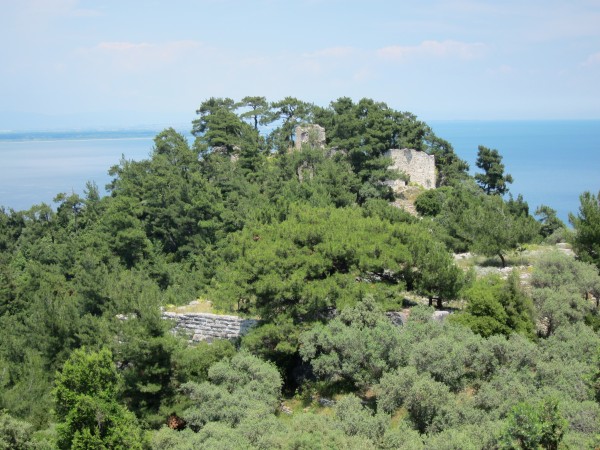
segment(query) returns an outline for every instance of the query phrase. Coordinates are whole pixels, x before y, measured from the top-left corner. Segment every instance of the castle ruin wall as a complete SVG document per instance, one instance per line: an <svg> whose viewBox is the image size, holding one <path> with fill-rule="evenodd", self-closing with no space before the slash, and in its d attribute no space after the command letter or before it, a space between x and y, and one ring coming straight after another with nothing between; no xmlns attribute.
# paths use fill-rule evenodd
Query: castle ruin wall
<svg viewBox="0 0 600 450"><path fill-rule="evenodd" d="M206 341L210 342L215 339L234 339L243 336L252 328L258 324L258 320L252 319L246 319L236 316L205 313L185 313L163 312L162 318L176 321L173 332L185 334L190 338L190 342Z"/></svg>
<svg viewBox="0 0 600 450"><path fill-rule="evenodd" d="M394 169L405 173L409 178L409 182L419 185L427 189L431 189L435 188L435 157L424 152L412 149L403 148L405 149L390 149L383 155L392 159L392 164L388 169ZM406 186L406 183L402 180L394 180L388 183L396 193L399 188Z"/></svg>

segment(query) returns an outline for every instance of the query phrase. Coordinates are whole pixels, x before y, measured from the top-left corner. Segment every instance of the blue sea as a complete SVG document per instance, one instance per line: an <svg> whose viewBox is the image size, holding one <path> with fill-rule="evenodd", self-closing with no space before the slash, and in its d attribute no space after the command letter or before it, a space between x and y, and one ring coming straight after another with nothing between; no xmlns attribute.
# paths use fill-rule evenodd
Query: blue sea
<svg viewBox="0 0 600 450"><path fill-rule="evenodd" d="M481 170L475 166L479 144L497 150L503 158L505 172L513 176L514 181L509 188L514 197L521 193L529 205L531 214L542 203L557 210L559 217L567 224L569 212L577 213L579 206L579 195L585 191L590 191L596 195L600 190L600 119L588 121L432 121L428 122L436 134L450 142L458 155L469 163L472 174Z"/></svg>
<svg viewBox="0 0 600 450"><path fill-rule="evenodd" d="M59 193L74 193L82 194L88 181L95 181L101 193L106 193L104 187L113 179L107 174L110 167L119 163L121 157L133 160L141 160L150 157L153 145L153 139L161 130L126 129L121 130L36 131L32 132L0 132L0 206L17 210L24 210L43 202L52 205L54 197Z"/></svg>
<svg viewBox="0 0 600 450"><path fill-rule="evenodd" d="M569 212L578 212L579 195L586 190L597 194L600 189L600 121L428 121L435 133L450 142L459 156L469 162L472 174L478 170L475 165L478 144L497 149L503 157L506 170L515 179L509 190L515 197L522 193L532 212L541 204L546 204L557 210L560 218L566 222ZM112 131L17 132L0 132L0 206L21 211L41 202L52 204L52 199L60 192L82 194L87 181L94 181L102 191L111 178L107 170L122 158L137 160L148 158L152 150L153 138L160 129Z"/></svg>

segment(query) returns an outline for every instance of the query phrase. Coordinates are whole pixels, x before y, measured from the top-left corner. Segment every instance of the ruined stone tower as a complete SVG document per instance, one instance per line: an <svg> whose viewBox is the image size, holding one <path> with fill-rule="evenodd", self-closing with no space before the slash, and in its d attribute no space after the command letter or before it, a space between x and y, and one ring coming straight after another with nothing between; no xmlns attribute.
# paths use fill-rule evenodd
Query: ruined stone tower
<svg viewBox="0 0 600 450"><path fill-rule="evenodd" d="M390 149L383 155L392 159L392 164L389 168L401 171L408 175L410 183L418 184L426 189L431 189L435 188L435 182L436 178L435 171L435 160L434 156L421 151L406 148L404 149ZM402 180L395 180L388 182L395 192L398 192L402 187L406 186L406 182Z"/></svg>
<svg viewBox="0 0 600 450"><path fill-rule="evenodd" d="M309 124L311 125L300 126L296 126L295 148L300 149L303 144L308 144L315 148L324 148L326 140L325 133L325 129L317 124Z"/></svg>

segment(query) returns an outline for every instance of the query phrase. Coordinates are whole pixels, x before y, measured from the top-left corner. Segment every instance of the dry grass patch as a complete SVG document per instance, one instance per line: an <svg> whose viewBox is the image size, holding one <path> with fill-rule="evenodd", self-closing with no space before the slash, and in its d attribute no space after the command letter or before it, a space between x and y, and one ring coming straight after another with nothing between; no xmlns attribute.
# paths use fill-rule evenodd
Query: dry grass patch
<svg viewBox="0 0 600 450"><path fill-rule="evenodd" d="M191 304L181 306L167 305L165 309L168 312L183 314L194 313L211 313L215 314L217 313L213 307L212 303L208 300L204 299L198 299L189 303Z"/></svg>
<svg viewBox="0 0 600 450"><path fill-rule="evenodd" d="M394 413L391 418L390 423L390 428L398 428L399 424L408 416L408 411L403 407L402 407L397 410Z"/></svg>

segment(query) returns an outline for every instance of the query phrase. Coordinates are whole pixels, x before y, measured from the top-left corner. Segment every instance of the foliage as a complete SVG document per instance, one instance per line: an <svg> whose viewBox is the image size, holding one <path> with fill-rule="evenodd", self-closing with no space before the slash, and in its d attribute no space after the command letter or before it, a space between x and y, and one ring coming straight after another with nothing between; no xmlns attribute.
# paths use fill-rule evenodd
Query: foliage
<svg viewBox="0 0 600 450"><path fill-rule="evenodd" d="M398 427L388 427L379 448L393 450L421 450L425 448L423 441L423 437L419 432L412 428L407 421L401 421Z"/></svg>
<svg viewBox="0 0 600 450"><path fill-rule="evenodd" d="M554 252L541 257L537 263L532 274L531 282L532 286L532 297L536 306L538 319L543 321L546 327L541 333L548 336L554 333L559 327L569 323L574 323L582 319L593 307L587 298L591 292L597 299L600 294L600 277L593 266L569 257L558 252Z"/></svg>
<svg viewBox="0 0 600 450"><path fill-rule="evenodd" d="M244 419L250 416L262 417L274 411L278 404L281 388L281 378L276 368L271 364L263 361L245 352L239 352L230 359L225 359L211 366L208 374L209 382L198 383L190 381L182 386L183 391L192 401L194 405L183 412L183 417L191 428L198 431L210 422L223 422L231 426L236 426Z"/></svg>
<svg viewBox="0 0 600 450"><path fill-rule="evenodd" d="M600 191L597 196L589 192L584 192L580 197L580 205L579 212L577 216L570 214L569 219L575 230L575 234L573 242L573 247L578 256L584 261L594 264L600 269Z"/></svg>
<svg viewBox="0 0 600 450"><path fill-rule="evenodd" d="M427 147L427 152L435 156L435 162L437 178L436 183L437 187L453 186L468 178L469 165L456 154L451 144L443 139L435 135L429 127L426 127L426 132L424 138Z"/></svg>
<svg viewBox="0 0 600 450"><path fill-rule="evenodd" d="M484 173L475 173L475 179L477 182L488 195L493 194L502 195L508 192L507 184L512 183L514 178L509 174L504 175L504 166L502 163L502 158L498 151L494 149L490 149L480 145L478 148L478 153L476 162L476 166L484 171Z"/></svg>
<svg viewBox="0 0 600 450"><path fill-rule="evenodd" d="M526 291L532 300L539 339L532 339L531 305L514 274L506 281L485 278L475 281L456 266L450 251L473 251L503 259L520 245L548 235L547 243L566 239L570 233L547 207L539 208L540 224L533 219L523 196L502 200L502 195L509 181L497 151L480 152L479 187L451 146L411 113L397 111L382 102L341 98L322 108L292 97L269 103L264 97L245 97L239 102L224 97L202 101L193 124L194 144L170 127L157 135L147 160L122 160L110 170L109 195L103 197L95 183L88 183L83 194L58 193L52 205L38 204L25 211L0 210L0 410L0 448L96 448L282 448L494 448L514 444L517 435L542 447L598 448L599 444L598 304L600 281L594 259L597 198L585 192L578 217L572 217L578 261L559 253L536 258ZM216 309L262 318L261 324L237 342L220 341L193 346L171 333L159 310L168 303L183 304L200 297L212 300ZM387 149L410 147L436 156L437 189L424 192L417 201L421 219L389 204L393 194L385 182L401 175L388 169ZM326 128L326 146L293 147L295 126L315 123ZM443 322L432 320L433 308L426 301L462 307ZM400 327L393 326L381 310L402 310L409 320ZM335 408L315 402L313 387L321 394L334 393ZM162 426L167 419L178 431Z"/></svg>
<svg viewBox="0 0 600 450"><path fill-rule="evenodd" d="M406 242L412 256L412 268L406 275L407 285L419 294L427 297L431 307L433 299L437 298L437 307L442 308L444 300L451 300L457 298L460 291L467 281L463 271L456 265L452 256L441 242L435 240L433 234L424 227L415 228L415 232L405 234Z"/></svg>
<svg viewBox="0 0 600 450"><path fill-rule="evenodd" d="M454 392L458 392L469 384L478 374L477 360L474 356L480 353L481 340L467 329L460 327L447 327L443 332L424 341L413 344L408 361L410 366L414 366L419 373L428 373L436 381L443 383Z"/></svg>
<svg viewBox="0 0 600 450"><path fill-rule="evenodd" d="M424 216L428 216L435 217L442 212L443 205L447 197L452 191L449 187L442 187L437 189L424 190L415 200L415 207L418 213Z"/></svg>
<svg viewBox="0 0 600 450"><path fill-rule="evenodd" d="M298 206L293 206L284 222L259 227L233 235L223 253L225 261L217 272L211 292L217 306L231 310L235 307L242 310L256 312L265 320L270 321L278 317L289 317L295 321L316 320L330 309L354 303L368 290L379 296L393 295L404 287L401 269L411 259L408 250L398 239L398 235L407 230L396 230L388 223L376 218L366 218L356 209L310 208ZM357 277L379 281L375 283L356 283Z"/></svg>
<svg viewBox="0 0 600 450"><path fill-rule="evenodd" d="M507 203L498 195L484 195L472 180L465 180L451 187L423 193L416 201L416 207L425 215L431 218L431 225L437 237L455 252L464 252L468 250L490 256L500 256L504 266L507 252L535 239L538 234L539 224L527 213L528 207L521 197L516 200L510 199Z"/></svg>
<svg viewBox="0 0 600 450"><path fill-rule="evenodd" d="M57 376L53 393L56 401L55 413L60 423L58 429L58 445L60 449L109 448L142 448L141 432L133 415L117 402L116 398L120 383L120 378L112 361L112 355L106 348L98 352L87 352L84 348L73 352L70 358L66 361L62 371Z"/></svg>
<svg viewBox="0 0 600 450"><path fill-rule="evenodd" d="M386 415L379 413L375 414L368 408L362 405L360 399L351 393L338 402L335 407L335 411L336 417L340 423L342 429L347 435L352 436L358 435L363 436L369 439L374 443L379 442L384 435L388 419Z"/></svg>
<svg viewBox="0 0 600 450"><path fill-rule="evenodd" d="M506 426L502 439L501 448L514 449L536 449L541 448L551 450L558 449L566 428L567 424L560 413L557 400L551 399L547 399L542 402L534 405L527 403L520 403L514 407L508 417Z"/></svg>
<svg viewBox="0 0 600 450"><path fill-rule="evenodd" d="M509 199L506 203L509 211L511 214L517 217L529 217L529 206L527 202L526 202L520 193L515 200L512 195L513 194L509 194Z"/></svg>
<svg viewBox="0 0 600 450"><path fill-rule="evenodd" d="M346 96L330 103L329 108L315 108L314 119L327 130L327 142L330 147L338 149L345 153L354 173L359 177L361 184L358 194L361 203L370 198L382 198L391 199L391 191L382 181L397 178L387 167L390 163L382 156L386 150L398 148L412 148L425 151L426 146L424 138L428 130L424 123L417 120L411 113L395 111L384 103L365 98L356 103Z"/></svg>
<svg viewBox="0 0 600 450"><path fill-rule="evenodd" d="M595 395L596 401L600 403L600 349L596 352L595 359L595 366L593 370L592 377L592 385Z"/></svg>
<svg viewBox="0 0 600 450"><path fill-rule="evenodd" d="M448 208L452 208L446 217L451 221L455 233L462 239L467 242L470 250L488 256L499 256L504 268L506 264L505 257L507 251L516 249L521 245L531 241L538 233L538 224L532 217L525 215L515 215L511 212L509 207L500 196L480 196L474 198L467 193L463 194L462 201L466 201L466 210L457 210L453 208L460 207L461 197L459 192L458 197L454 197L449 201Z"/></svg>
<svg viewBox="0 0 600 450"><path fill-rule="evenodd" d="M380 199L370 199L363 203L361 208L362 212L365 217L377 217L385 221L387 221L393 224L402 223L414 223L415 221L414 217L402 209L393 206L387 201Z"/></svg>
<svg viewBox="0 0 600 450"><path fill-rule="evenodd" d="M398 344L398 334L395 328L379 310L372 299L367 297L353 308L342 311L338 317L332 320L326 325L317 324L313 328L300 336L300 354L305 361L310 361L314 371L319 376L334 382L342 380L352 383L358 387L363 389L374 383L388 370L394 367L393 350Z"/></svg>
<svg viewBox="0 0 600 450"><path fill-rule="evenodd" d="M73 409L82 395L88 395L106 401L116 398L119 388L120 378L112 361L112 355L108 349L103 349L99 352L89 352L84 349L74 351L64 365L61 372L56 376L54 394L56 404L55 412L59 420L64 420L69 412Z"/></svg>
<svg viewBox="0 0 600 450"><path fill-rule="evenodd" d="M208 369L214 364L226 358L231 358L235 353L235 348L230 341L224 340L217 340L211 343L201 342L193 346L183 346L177 349L173 355L173 367L175 379L180 383L191 381L198 383L208 380Z"/></svg>
<svg viewBox="0 0 600 450"><path fill-rule="evenodd" d="M430 434L426 442L427 448L433 448L441 450L465 450L470 449L477 450L498 448L498 442L499 426L497 422L487 422L480 425L473 425L459 426L436 433Z"/></svg>
<svg viewBox="0 0 600 450"><path fill-rule="evenodd" d="M381 378L376 388L377 396L377 408L386 413L392 414L403 405L410 389L419 377L419 375L415 367L411 366L400 367L393 371L387 371Z"/></svg>
<svg viewBox="0 0 600 450"><path fill-rule="evenodd" d="M447 386L428 377L421 377L412 385L407 394L405 404L407 410L410 418L417 430L421 433L425 433L436 417L441 414L443 409L450 400L450 394Z"/></svg>
<svg viewBox="0 0 600 450"><path fill-rule="evenodd" d="M103 219L105 231L111 245L129 268L150 256L152 241L167 254L174 254L177 259L181 259L213 242L216 238L221 208L219 193L199 171L198 153L189 147L184 137L171 128L159 134L155 139L155 147L150 161L135 162L123 161L109 172L115 177L109 188L115 198Z"/></svg>
<svg viewBox="0 0 600 450"><path fill-rule="evenodd" d="M242 339L241 348L265 360L273 362L279 368L284 379L284 384L286 388L294 390L301 381L302 376L296 373L301 363L298 351L298 342L300 334L306 326L294 324L292 320L288 318L283 318L270 323L262 323L250 330Z"/></svg>
<svg viewBox="0 0 600 450"><path fill-rule="evenodd" d="M346 449L359 450L373 446L373 441L361 435L348 435L342 430L339 421L335 418L326 415L310 413L295 414L288 420L282 421L285 425L271 431L259 439L257 448L282 449L288 449L292 448L302 450L342 448Z"/></svg>
<svg viewBox="0 0 600 450"><path fill-rule="evenodd" d="M560 393L565 398L574 401L584 402L593 399L593 375L596 366L595 355L600 344L600 337L587 326L581 323L571 325L565 325L557 329L555 333L541 343L543 359L538 365L537 376L538 382L549 392Z"/></svg>
<svg viewBox="0 0 600 450"><path fill-rule="evenodd" d="M464 297L468 303L463 312L452 317L453 321L467 326L477 333L485 337L497 334L509 335L516 332L532 338L534 330L533 312L533 305L531 301L521 290L519 286L519 274L514 270L506 281L501 280L498 276L490 276L476 280L472 285L463 292Z"/></svg>
<svg viewBox="0 0 600 450"><path fill-rule="evenodd" d="M58 448L65 449L114 448L143 449L143 443L141 432L134 415L116 402L103 400L86 395L79 398L73 409L69 411L64 422L58 426Z"/></svg>
<svg viewBox="0 0 600 450"><path fill-rule="evenodd" d="M146 298L146 310L140 308L137 317L131 317L121 322L118 328L119 343L115 347L115 357L121 368L120 374L123 380L123 388L120 397L125 400L129 408L140 417L145 417L147 422L162 423L162 417L157 418L153 417L159 410L163 401L168 400L174 395L172 383L173 373L173 354L177 347L177 341L168 331L168 325L158 314L157 307L151 308L152 302Z"/></svg>
<svg viewBox="0 0 600 450"><path fill-rule="evenodd" d="M196 114L200 116L200 117L192 122L193 127L192 130L192 134L197 135L204 133L208 127L206 120L207 117L221 110L232 111L235 106L235 102L229 98L218 98L212 97L201 103L200 107L196 110Z"/></svg>
<svg viewBox="0 0 600 450"><path fill-rule="evenodd" d="M33 429L32 425L26 422L15 419L8 414L4 409L0 413L0 450L32 450L37 448L34 442L32 441Z"/></svg>
<svg viewBox="0 0 600 450"><path fill-rule="evenodd" d="M296 126L304 122L309 121L312 115L313 105L293 97L285 97L284 99L271 103L270 107L271 111L267 115L265 119L265 123L272 123L277 122L282 124L271 133L270 139L278 152L282 153L287 151L292 145Z"/></svg>
<svg viewBox="0 0 600 450"><path fill-rule="evenodd" d="M245 112L239 115L242 118L248 118L252 119L254 129L258 131L258 125L265 123L265 117L269 109L269 105L265 97L257 96L245 96L240 102L236 104L236 108L248 108Z"/></svg>
<svg viewBox="0 0 600 450"><path fill-rule="evenodd" d="M550 207L546 205L540 205L536 210L534 214L540 217L539 221L541 224L540 233L545 239L560 230L566 228L565 224L558 218L555 210Z"/></svg>

